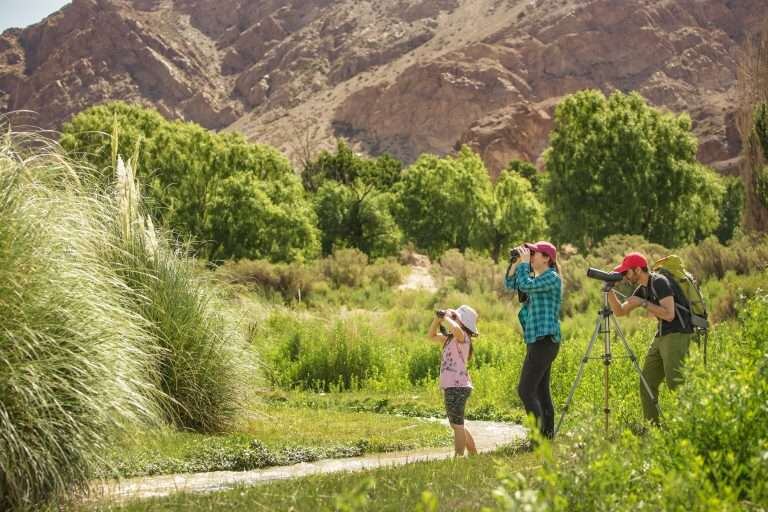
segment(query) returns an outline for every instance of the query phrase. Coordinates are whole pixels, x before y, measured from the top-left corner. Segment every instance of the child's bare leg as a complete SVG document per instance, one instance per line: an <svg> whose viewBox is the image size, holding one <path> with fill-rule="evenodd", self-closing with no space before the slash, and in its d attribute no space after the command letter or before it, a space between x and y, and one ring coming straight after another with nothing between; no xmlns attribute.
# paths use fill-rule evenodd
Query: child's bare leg
<svg viewBox="0 0 768 512"><path fill-rule="evenodd" d="M454 431L454 440L455 456L460 457L464 455L466 444L466 435L465 430L463 425L459 425L451 424L451 426Z"/></svg>
<svg viewBox="0 0 768 512"><path fill-rule="evenodd" d="M478 454L474 439L470 432L467 428L464 428L466 448L469 455L474 455Z"/></svg>

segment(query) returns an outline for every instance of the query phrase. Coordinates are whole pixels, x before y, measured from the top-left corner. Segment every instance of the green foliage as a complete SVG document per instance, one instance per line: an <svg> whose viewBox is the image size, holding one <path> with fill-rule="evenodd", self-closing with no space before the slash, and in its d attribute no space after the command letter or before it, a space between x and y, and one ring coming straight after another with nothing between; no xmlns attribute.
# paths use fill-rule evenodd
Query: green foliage
<svg viewBox="0 0 768 512"><path fill-rule="evenodd" d="M275 261L295 261L316 256L319 251L319 242L313 214L309 205L303 198L303 192L297 177L288 174L278 181L262 180L250 173L240 172L227 177L216 184L209 200L205 233L209 233L211 244L207 254L213 259L233 258L264 259Z"/></svg>
<svg viewBox="0 0 768 512"><path fill-rule="evenodd" d="M408 375L409 381L413 384L418 384L424 381L433 381L439 374L441 352L437 350L432 346L424 346L411 353L408 363Z"/></svg>
<svg viewBox="0 0 768 512"><path fill-rule="evenodd" d="M368 257L363 253L355 249L342 249L335 252L323 262L323 272L333 285L337 287L343 286L356 287L360 286L364 283L366 267L368 263Z"/></svg>
<svg viewBox="0 0 768 512"><path fill-rule="evenodd" d="M185 258L184 248L176 248L163 241L158 242L156 233L150 222L145 224L146 216L132 169L118 160L116 191L118 216L117 239L114 245L107 246L112 252L107 254L110 264L115 266L127 289L133 291L133 310L146 321L153 344L157 349L156 365L157 383L166 398L161 403L167 421L179 428L207 432L218 432L230 427L236 408L239 368L249 368L243 356L235 353L240 348L237 335L228 328L212 302L213 294L196 270L193 262Z"/></svg>
<svg viewBox="0 0 768 512"><path fill-rule="evenodd" d="M227 283L242 285L267 297L274 293L279 295L282 300L287 303L297 301L300 297L305 300L311 295L317 278L314 271L306 265L297 263L287 264L281 263L275 264L265 260L240 260L236 262L227 262L216 270L216 277Z"/></svg>
<svg viewBox="0 0 768 512"><path fill-rule="evenodd" d="M336 153L332 154L327 151L322 151L315 160L308 163L302 174L303 183L306 190L312 192L317 192L327 181L333 181L342 185L351 186L356 183L372 187L381 191L386 191L400 180L402 165L398 160L386 154L374 159L366 159L354 153L347 143L343 140L338 140Z"/></svg>
<svg viewBox="0 0 768 512"><path fill-rule="evenodd" d="M763 102L756 106L753 117L754 121L754 133L762 150L764 155L768 155L768 103Z"/></svg>
<svg viewBox="0 0 768 512"><path fill-rule="evenodd" d="M402 235L391 213L392 196L388 193L378 191L357 181L350 187L331 180L327 180L322 184L314 197L315 209L321 234L321 245L323 254L330 254L334 249L347 247L356 248L373 257L387 256L395 254L399 248Z"/></svg>
<svg viewBox="0 0 768 512"><path fill-rule="evenodd" d="M154 111L120 102L111 102L87 109L76 116L62 128L61 145L70 154L84 159L104 172L104 180L108 183L113 163L113 130L117 135L119 151L131 155L138 149L136 167L149 176L144 179L152 215L169 229L205 242L211 241L210 257L229 258L244 254L264 254L277 259L310 257L317 252L316 234L312 233L314 220L287 159L271 147L247 143L242 136L232 133L214 134L193 123L167 121ZM265 243L261 233L271 233L269 222L279 221L282 228L281 236L266 241L267 250L258 245ZM260 214L254 219L241 219L240 205L246 207L249 213ZM305 233L311 233L308 244L296 239ZM256 194L257 198L251 201L244 199L242 195L249 192ZM235 222L234 228L227 227L228 222ZM245 241L235 239L245 234Z"/></svg>
<svg viewBox="0 0 768 512"><path fill-rule="evenodd" d="M506 478L500 493L507 498L501 508L513 511L525 506L532 510L740 510L751 504L759 507L768 502L768 464L765 457L768 452L768 363L766 348L768 317L768 301L762 296L752 301L741 317L741 326L732 325L716 330L714 342L719 354L707 365L688 364L685 384L671 397L669 406L665 408L664 429L651 428L644 437L626 431L607 435L599 428L584 426L559 441L559 452L565 455L558 464L544 464L533 479ZM541 445L546 458L548 443Z"/></svg>
<svg viewBox="0 0 768 512"><path fill-rule="evenodd" d="M68 154L88 163L99 172L101 185L108 186L112 185L115 163L112 150L112 135L115 122L119 127L119 134L121 149L124 154L131 155L138 149L138 161L133 162L134 167L154 173L157 163L154 136L169 124L157 111L123 102L116 101L95 106L85 110L63 125L59 143Z"/></svg>
<svg viewBox="0 0 768 512"><path fill-rule="evenodd" d="M503 170L493 188L494 210L491 219L491 254L495 261L499 261L502 249L528 241L534 241L543 237L547 229L544 206L537 199L528 180L511 172Z"/></svg>
<svg viewBox="0 0 768 512"><path fill-rule="evenodd" d="M345 142L340 140L335 154L324 151L305 168L302 176L305 188L314 194L315 209L321 234L321 247L324 255L332 253L335 248L356 248L373 257L394 255L399 248L402 235L391 213L392 205L391 189L400 179L402 166L400 162L387 155L374 159L366 159L355 154Z"/></svg>
<svg viewBox="0 0 768 512"><path fill-rule="evenodd" d="M314 325L293 325L289 330L283 329L270 335L282 338L269 353L268 357L271 367L269 377L273 384L289 389L293 388L320 391L357 389L380 371L383 365L382 355L370 341L372 335L369 333L354 337L348 336L347 328L342 322L332 326Z"/></svg>
<svg viewBox="0 0 768 512"><path fill-rule="evenodd" d="M487 171L481 159L467 147L463 147L457 155L442 158L432 155L423 155L406 170L398 187L396 217L406 236L433 258L450 248L457 248L462 251L471 247L481 249L488 246L490 220L492 208L492 189Z"/></svg>
<svg viewBox="0 0 768 512"><path fill-rule="evenodd" d="M753 115L754 123L754 130L753 134L762 150L763 159L768 159L768 103L763 102L756 107ZM764 166L754 169L753 185L758 199L764 207L768 204L768 167Z"/></svg>
<svg viewBox="0 0 768 512"><path fill-rule="evenodd" d="M721 243L726 243L732 239L737 232L741 224L742 214L745 202L745 191L743 181L738 177L724 177L725 191L720 211L720 219L718 227L714 233Z"/></svg>
<svg viewBox="0 0 768 512"><path fill-rule="evenodd" d="M713 238L709 238L697 244L681 249L680 253L690 271L701 281L711 278L721 279L730 271L740 275L747 275L756 273L766 268L766 262L768 262L768 239L764 236L746 236L732 240L728 245L723 245Z"/></svg>
<svg viewBox="0 0 768 512"><path fill-rule="evenodd" d="M724 189L717 175L696 162L696 143L688 116L664 114L648 106L638 94L613 93L608 99L599 91L587 90L568 96L557 108L554 128L550 137L550 147L545 154L548 178L544 193L550 207L549 219L553 237L560 242L571 242L583 249L612 234L640 234L649 240L669 246L678 246L709 235L718 227L720 206L723 199Z"/></svg>
<svg viewBox="0 0 768 512"><path fill-rule="evenodd" d="M216 304L212 303L212 292L198 276L191 262L168 250L160 250L149 256L136 251L115 260L121 267L120 273L126 283L135 293L134 311L147 321L154 346L159 348L156 366L160 388L168 398L162 402L166 420L178 428L206 432L220 432L230 427L237 409L238 387L241 370L249 368L243 354L237 354L237 337L216 311Z"/></svg>
<svg viewBox="0 0 768 512"><path fill-rule="evenodd" d="M132 423L154 420L158 395L153 385L155 349L145 320L132 310L132 296L105 255L108 245L113 244L117 212L113 204L93 194L82 185L94 180L92 170L79 168L54 152L50 142L31 135L7 132L0 140L0 334L0 491L0 510L33 510L47 500L54 500L77 488L84 488L98 461L99 455L116 431Z"/></svg>
<svg viewBox="0 0 768 512"><path fill-rule="evenodd" d="M499 267L488 257L471 250L463 254L456 249L452 249L445 252L440 258L434 271L437 280L444 286L449 286L463 293L501 291L503 270Z"/></svg>
<svg viewBox="0 0 768 512"><path fill-rule="evenodd" d="M530 162L523 160L512 159L501 173L506 172L520 176L529 182L532 191L537 194L541 191L542 179L535 166Z"/></svg>

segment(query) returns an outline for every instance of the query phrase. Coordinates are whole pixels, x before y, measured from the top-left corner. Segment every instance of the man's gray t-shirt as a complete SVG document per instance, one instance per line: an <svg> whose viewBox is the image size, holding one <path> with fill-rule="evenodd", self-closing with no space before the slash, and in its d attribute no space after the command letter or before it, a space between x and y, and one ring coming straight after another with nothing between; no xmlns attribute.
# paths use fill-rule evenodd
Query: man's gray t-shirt
<svg viewBox="0 0 768 512"><path fill-rule="evenodd" d="M632 294L659 306L661 299L672 296L676 304L688 308L688 304L683 298L679 298L675 293L670 282L665 276L653 272L649 274L649 282L648 286L638 286ZM677 307L675 309L675 318L671 321L661 320L657 335L662 336L672 333L692 333L692 329L689 314Z"/></svg>

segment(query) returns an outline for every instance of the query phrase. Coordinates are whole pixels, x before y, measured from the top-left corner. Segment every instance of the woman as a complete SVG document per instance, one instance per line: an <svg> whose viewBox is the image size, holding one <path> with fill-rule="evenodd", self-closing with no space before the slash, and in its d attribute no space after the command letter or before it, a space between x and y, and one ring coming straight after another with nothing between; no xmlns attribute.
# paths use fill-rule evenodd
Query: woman
<svg viewBox="0 0 768 512"><path fill-rule="evenodd" d="M550 377L552 364L559 350L561 335L559 319L562 293L562 281L557 261L557 252L555 246L545 240L532 244L527 243L517 248L520 260L510 265L505 281L505 288L523 292L527 297L518 315L523 331L526 348L526 355L520 377L518 392L527 413L533 414L542 435L550 439L554 437L554 423L555 413L550 390Z"/></svg>
<svg viewBox="0 0 768 512"><path fill-rule="evenodd" d="M440 373L440 386L444 393L445 406L450 425L454 432L455 457L464 456L465 448L469 455L477 454L475 442L470 432L464 425L464 418L466 403L472 391L472 385L467 366L472 354L472 337L477 336L477 314L471 306L463 305L455 310L438 310L429 328L428 338L442 344L442 351ZM448 327L448 332L438 332L438 327L442 331L443 321Z"/></svg>

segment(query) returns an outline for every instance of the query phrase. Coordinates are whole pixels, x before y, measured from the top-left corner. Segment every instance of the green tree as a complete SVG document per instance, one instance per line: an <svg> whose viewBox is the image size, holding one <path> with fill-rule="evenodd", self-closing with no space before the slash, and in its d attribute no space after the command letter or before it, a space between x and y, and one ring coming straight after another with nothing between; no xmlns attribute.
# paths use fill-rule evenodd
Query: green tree
<svg viewBox="0 0 768 512"><path fill-rule="evenodd" d="M391 255L397 251L401 238L401 233L391 213L391 188L400 180L402 165L399 161L387 155L374 159L367 159L354 153L344 140L338 140L336 153L324 151L305 167L302 178L305 189L314 194L315 209L321 234L321 243L323 254L328 255L336 248L346 247L359 249L371 257Z"/></svg>
<svg viewBox="0 0 768 512"><path fill-rule="evenodd" d="M396 206L396 218L407 237L434 258L449 248L457 248L463 251L470 247L486 250L489 246L490 222L492 207L492 189L487 170L479 156L465 146L454 156L439 157L432 155L423 155L405 171L397 189Z"/></svg>
<svg viewBox="0 0 768 512"><path fill-rule="evenodd" d="M308 203L303 200L302 187L298 178L294 176L287 177L280 181L262 179L250 172L238 172L218 182L212 194L207 212L207 232L210 236L208 254L211 259L233 258L266 259L273 261L299 261L317 256L319 249L319 241L313 213Z"/></svg>
<svg viewBox="0 0 768 512"><path fill-rule="evenodd" d="M753 115L754 121L754 128L753 135L757 142L762 158L760 162L754 162L753 181L754 192L757 199L764 208L768 206L768 167L762 164L768 157L768 103L762 102L756 107Z"/></svg>
<svg viewBox="0 0 768 512"><path fill-rule="evenodd" d="M314 197L315 209L321 234L321 247L324 255L331 254L336 248L357 248L373 258L394 254L399 247L402 235L391 213L391 194L380 192L370 186L366 187L359 182L351 186L346 186L330 179L322 184Z"/></svg>
<svg viewBox="0 0 768 512"><path fill-rule="evenodd" d="M720 242L724 244L731 240L741 224L742 215L745 202L745 192L742 180L738 177L729 177L725 179L725 191L720 213L720 222L715 234Z"/></svg>
<svg viewBox="0 0 768 512"><path fill-rule="evenodd" d="M499 176L493 190L493 213L490 224L491 257L498 263L501 250L506 246L526 241L533 241L542 237L547 229L545 217L545 209L534 193L530 182L524 177L516 173L504 169Z"/></svg>
<svg viewBox="0 0 768 512"><path fill-rule="evenodd" d="M503 170L514 173L524 178L529 182L534 193L539 193L542 183L542 179L535 166L530 162L524 160L512 159Z"/></svg>
<svg viewBox="0 0 768 512"><path fill-rule="evenodd" d="M248 143L241 135L232 133L215 134L193 123L167 121L155 111L121 102L111 102L87 109L74 117L62 130L61 145L69 154L85 159L100 169L111 170L113 133L117 134L117 143L120 153L137 156L137 170L144 175L148 205L154 218L177 234L213 244L204 251L218 258L240 257L244 254L271 254L273 258L282 259L301 254L300 243L290 238L292 234L306 229L306 214L311 208L302 188L295 188L296 179L288 159L270 146ZM242 205L243 190L273 190L273 182L285 187L291 194L269 194L270 202L278 209L296 209L286 218L298 222L296 226L265 232L277 237L286 236L286 240L247 236L244 240L259 240L270 247L244 247L242 240L227 240L221 237L239 235L251 220L236 223L232 228L224 228L223 220L209 217L216 214L235 221L239 213L235 204ZM227 207L226 191L235 194ZM262 186L253 185L254 180L264 181ZM315 250L310 242L307 254ZM105 182L111 180L113 176L105 176Z"/></svg>
<svg viewBox="0 0 768 512"><path fill-rule="evenodd" d="M675 116L649 107L640 95L616 92L607 99L600 91L589 90L570 95L556 109L555 124L545 156L548 177L544 192L548 206L548 218L554 240L561 242L572 242L583 249L614 233L641 234L651 241L674 247L713 233L719 223L719 211L723 198L724 188L719 177L696 161L697 145L688 115Z"/></svg>
<svg viewBox="0 0 768 512"><path fill-rule="evenodd" d="M336 152L322 151L315 160L308 163L302 173L302 178L306 191L316 192L325 181L332 180L347 186L351 186L358 181L365 185L369 185L381 190L387 190L399 181L402 171L402 162L386 154L374 159L367 159L355 154L344 140L338 140Z"/></svg>

